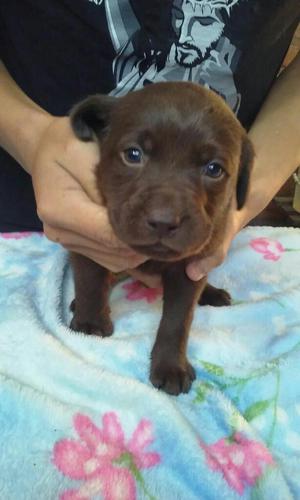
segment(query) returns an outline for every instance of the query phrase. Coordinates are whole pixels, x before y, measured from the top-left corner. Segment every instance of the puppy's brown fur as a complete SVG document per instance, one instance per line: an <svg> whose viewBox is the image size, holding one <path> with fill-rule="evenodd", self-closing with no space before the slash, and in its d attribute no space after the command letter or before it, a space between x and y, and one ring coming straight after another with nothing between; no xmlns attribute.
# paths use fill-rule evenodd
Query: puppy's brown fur
<svg viewBox="0 0 300 500"><path fill-rule="evenodd" d="M171 394L189 391L195 373L186 356L187 341L194 308L198 301L218 305L229 304L230 298L225 291L216 289L207 284L205 279L194 283L185 274L186 263L197 256L204 257L214 252L223 241L229 209L235 196L240 209L245 202L249 177L254 155L252 146L239 122L220 97L198 85L190 83L158 83L118 99L100 95L90 97L75 107L70 115L75 134L84 141L98 139L101 149L101 160L96 170L97 185L108 209L109 218L116 234L121 240L137 251L148 256L149 260L140 268L147 273L161 273L164 292L163 314L152 353L150 378L153 384ZM72 329L103 336L112 335L113 327L109 315L108 297L110 272L82 256L73 254L72 259L75 278L75 300L74 315L71 325Z"/></svg>

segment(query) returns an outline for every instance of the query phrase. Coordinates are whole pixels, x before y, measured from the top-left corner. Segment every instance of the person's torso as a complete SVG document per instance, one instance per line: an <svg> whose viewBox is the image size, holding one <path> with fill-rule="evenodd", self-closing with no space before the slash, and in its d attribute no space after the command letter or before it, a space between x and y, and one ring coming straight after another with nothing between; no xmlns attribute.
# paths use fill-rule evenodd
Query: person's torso
<svg viewBox="0 0 300 500"><path fill-rule="evenodd" d="M246 128L250 126L276 76L300 18L300 0L53 0L46 2L37 2L33 0L2 0L0 7L0 55L10 73L20 87L36 102L52 114L61 115L67 114L72 105L89 94L98 93L109 93L119 96L157 81L190 80L207 86L223 96ZM0 172L8 157L2 152L0 156Z"/></svg>
<svg viewBox="0 0 300 500"><path fill-rule="evenodd" d="M8 69L16 81L31 98L52 113L65 114L75 102L89 94L99 92L121 95L156 81L181 80L191 80L208 86L223 96L238 115L244 125L249 126L277 73L300 17L300 0L163 0L52 0L48 2L37 2L33 0L3 0L0 7L2 47L0 53Z"/></svg>

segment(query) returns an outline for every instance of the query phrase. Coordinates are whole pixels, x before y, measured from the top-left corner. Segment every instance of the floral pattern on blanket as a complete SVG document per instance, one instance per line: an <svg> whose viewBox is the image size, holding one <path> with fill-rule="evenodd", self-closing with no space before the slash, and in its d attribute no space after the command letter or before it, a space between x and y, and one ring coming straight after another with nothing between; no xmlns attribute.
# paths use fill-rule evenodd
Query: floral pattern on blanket
<svg viewBox="0 0 300 500"><path fill-rule="evenodd" d="M139 281L135 280L124 284L123 288L126 292L126 296L127 300L132 301L146 300L148 304L156 301L157 299L161 297L162 293L162 288L158 287L159 288L149 288Z"/></svg>
<svg viewBox="0 0 300 500"><path fill-rule="evenodd" d="M230 434L209 445L199 439L199 444L205 453L208 467L214 471L221 472L228 485L240 495L243 495L246 486L256 487L258 480L262 478L267 470L265 466L276 466L269 450L273 444L279 410L278 405L281 381L281 366L291 354L300 351L300 341L291 350L273 359L258 369L253 371L247 376L236 376L228 375L223 367L203 360L198 360L204 372L201 381L195 383L196 395L194 399L194 404L203 404L214 390L220 391L231 400L232 404L229 422L231 430ZM264 379L266 376L274 379L274 394L267 399L255 400L255 395L250 396L254 401L245 408L242 408L242 400L246 398L245 392L249 384L255 380ZM266 412L270 412L269 427L265 440L266 446L257 441L246 438L241 432L244 427L244 422L252 422Z"/></svg>
<svg viewBox="0 0 300 500"><path fill-rule="evenodd" d="M246 485L254 486L256 482L264 473L264 465L270 465L274 464L272 456L266 447L260 443L253 440L249 440L240 433L235 433L232 437L222 438L215 443L210 445L206 445L200 442L200 446L204 449L208 467L212 470L222 472L224 477L231 488L235 490L242 496Z"/></svg>
<svg viewBox="0 0 300 500"><path fill-rule="evenodd" d="M300 350L300 342L298 342L291 351L273 359L259 369L252 371L250 375L246 376L237 376L227 375L223 367L206 361L199 361L206 372L202 381L196 383L196 397L193 403L203 403L211 391L217 389L223 392L229 397L233 404L234 409L231 418L232 433L236 431L241 419L250 422L254 420L265 412L271 410L270 426L266 440L267 446L272 447L277 420L278 401L280 392L281 375L280 368L281 363L294 351ZM244 409L241 408L241 401L247 388L248 384L255 380L262 379L266 377L273 377L274 393L267 399L263 399L255 400L255 393L251 398L252 400L254 395L254 401Z"/></svg>
<svg viewBox="0 0 300 500"><path fill-rule="evenodd" d="M67 438L60 440L54 445L53 454L53 463L64 475L72 479L83 481L78 489L71 489L64 492L60 495L60 500L87 500L96 495L102 494L104 500L133 500L137 498L137 492L136 483L138 483L145 496L152 500L155 499L148 491L140 470L153 467L161 461L160 455L155 452L145 450L154 440L151 421L145 419L141 419L129 440L126 444L124 433L116 412L108 412L102 416L102 428L98 427L88 416L80 413L74 416L74 427L79 437L79 440Z"/></svg>
<svg viewBox="0 0 300 500"><path fill-rule="evenodd" d="M36 235L43 236L43 233L41 232L24 231L22 232L13 232L1 233L0 236L1 237L5 239L17 240L30 237L31 236Z"/></svg>
<svg viewBox="0 0 300 500"><path fill-rule="evenodd" d="M294 251L299 251L299 249L295 249L285 248L279 241L273 240L269 238L263 237L262 237L251 240L250 247L255 251L262 254L265 260L278 261L282 256L285 252Z"/></svg>
<svg viewBox="0 0 300 500"><path fill-rule="evenodd" d="M133 280L118 284L111 301L116 327L116 335L106 341L71 334L61 323L63 306L66 319L73 290L65 251L38 233L12 233L0 235L2 250L0 299L3 332L7 333L0 357L0 362L5 378L2 382L3 393L0 448L4 450L5 461L11 460L14 466L2 468L0 482L1 498L32 500L47 498L66 500L109 500L229 498L257 499L262 498L300 498L300 475L294 473L300 462L300 427L299 358L300 354L299 275L300 230L247 228L238 236L223 267L214 270L213 278L218 286L228 288L235 298L233 307L216 309L205 307L197 311L191 337L191 360L197 371L197 377L189 394L172 398L151 387L148 376L149 336L144 334L159 320L162 290L149 288ZM20 356L15 346L23 346L24 331L20 327L21 320L26 327L26 346L33 356ZM102 376L108 389L101 393ZM42 370L44 376L40 380L36 376L37 370ZM128 391L127 378L135 391ZM22 382L25 370L28 386ZM74 405L81 409L74 415ZM86 369L81 376L83 360Z"/></svg>

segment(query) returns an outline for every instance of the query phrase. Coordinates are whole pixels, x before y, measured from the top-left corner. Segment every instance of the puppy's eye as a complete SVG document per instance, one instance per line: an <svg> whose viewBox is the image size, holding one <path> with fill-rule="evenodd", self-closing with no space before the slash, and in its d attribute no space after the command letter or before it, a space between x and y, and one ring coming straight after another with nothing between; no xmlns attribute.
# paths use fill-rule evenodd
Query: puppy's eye
<svg viewBox="0 0 300 500"><path fill-rule="evenodd" d="M143 160L143 154L141 150L139 148L135 147L130 147L122 152L121 155L123 160L128 164L137 166L142 164Z"/></svg>
<svg viewBox="0 0 300 500"><path fill-rule="evenodd" d="M224 171L224 170L222 167L222 166L215 162L211 162L204 167L204 174L212 178L219 178L223 175Z"/></svg>

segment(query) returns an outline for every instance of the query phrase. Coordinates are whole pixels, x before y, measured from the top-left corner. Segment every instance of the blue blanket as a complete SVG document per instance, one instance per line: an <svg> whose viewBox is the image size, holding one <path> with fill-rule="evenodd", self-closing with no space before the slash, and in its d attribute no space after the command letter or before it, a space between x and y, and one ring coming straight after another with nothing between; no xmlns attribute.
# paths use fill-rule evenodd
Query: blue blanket
<svg viewBox="0 0 300 500"><path fill-rule="evenodd" d="M73 282L66 251L39 234L2 234L0 241L0 500L127 500L142 499L161 500L238 499L300 499L300 229L262 228L246 228L235 240L226 262L211 273L210 283L228 289L233 298L233 306L218 308L207 306L197 308L191 331L188 353L198 375L189 394L173 397L154 389L148 380L149 356L161 314L161 291L146 288L131 280L119 283L111 293L111 306L116 331L112 337L103 339L74 333L68 328L70 319L69 304L73 297Z"/></svg>

